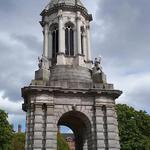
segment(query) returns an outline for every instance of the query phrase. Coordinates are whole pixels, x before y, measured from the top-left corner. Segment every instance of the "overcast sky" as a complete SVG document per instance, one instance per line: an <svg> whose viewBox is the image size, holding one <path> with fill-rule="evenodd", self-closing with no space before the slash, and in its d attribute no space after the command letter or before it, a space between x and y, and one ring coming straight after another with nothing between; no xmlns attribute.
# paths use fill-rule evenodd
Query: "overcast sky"
<svg viewBox="0 0 150 150"><path fill-rule="evenodd" d="M101 56L103 69L107 76L109 83L114 83L116 89L123 90L123 95L116 101L119 103L126 103L138 109L142 109L150 113L150 46L150 0L82 0L82 1L88 9L94 16L94 20L91 24L91 32L92 52L93 58L96 56ZM42 55L42 29L38 23L41 19L39 14L46 5L49 0L0 0L0 16L1 20L0 25L0 67L1 71L0 76L0 108L6 110L9 115L9 121L15 125L19 123L25 125L25 115L21 109L21 105L23 102L21 96L21 86L29 85L34 76L34 72L37 68L37 57Z"/></svg>

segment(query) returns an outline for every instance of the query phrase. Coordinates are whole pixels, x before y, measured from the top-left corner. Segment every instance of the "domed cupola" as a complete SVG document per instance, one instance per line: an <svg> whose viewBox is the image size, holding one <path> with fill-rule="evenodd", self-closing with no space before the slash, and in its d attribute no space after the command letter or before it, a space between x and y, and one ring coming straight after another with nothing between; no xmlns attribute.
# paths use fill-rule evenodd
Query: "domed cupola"
<svg viewBox="0 0 150 150"><path fill-rule="evenodd" d="M43 57L49 61L46 62L50 62L49 67L56 65L76 65L84 67L89 67L89 61L91 65L90 33L90 21L92 21L92 15L88 13L87 9L83 5L80 0L51 0L50 2L42 12L41 14L42 18L41 24L43 28L44 37L44 41L43 46L44 44L43 53Z"/></svg>
<svg viewBox="0 0 150 150"><path fill-rule="evenodd" d="M39 66L43 69L44 67L44 72L46 72L46 70L50 70L50 76L46 73L41 73L47 76L46 78L50 81L50 85L56 85L56 82L61 83L64 85L66 81L71 83L73 82L80 83L78 82L91 83L92 81L91 73L92 65L91 53L90 36L90 23L92 20L92 15L88 14L87 10L80 0L51 0L50 2L41 13L42 19L41 24L43 28L44 41L43 46L43 53L42 58L40 61L41 64Z"/></svg>

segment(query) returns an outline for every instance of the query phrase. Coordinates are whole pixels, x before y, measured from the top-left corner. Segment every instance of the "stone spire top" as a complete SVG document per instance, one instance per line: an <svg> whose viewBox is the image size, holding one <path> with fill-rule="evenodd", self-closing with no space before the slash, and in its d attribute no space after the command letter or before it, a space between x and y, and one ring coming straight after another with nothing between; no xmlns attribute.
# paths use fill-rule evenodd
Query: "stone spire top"
<svg viewBox="0 0 150 150"><path fill-rule="evenodd" d="M55 6L56 5L65 4L63 5L73 6L77 5L83 7L84 7L84 6L80 0L51 0L49 4L48 5L49 8L51 8Z"/></svg>

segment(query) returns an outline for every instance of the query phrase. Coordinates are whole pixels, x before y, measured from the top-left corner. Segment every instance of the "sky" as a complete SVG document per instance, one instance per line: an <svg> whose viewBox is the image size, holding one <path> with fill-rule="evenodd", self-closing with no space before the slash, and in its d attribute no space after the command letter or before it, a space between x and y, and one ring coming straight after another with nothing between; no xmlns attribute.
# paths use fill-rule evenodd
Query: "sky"
<svg viewBox="0 0 150 150"><path fill-rule="evenodd" d="M115 88L123 91L122 96L115 102L128 104L138 110L146 110L150 115L150 47L150 0L86 0L82 0L91 15L92 14L94 19L91 23L91 32L92 54L93 59L97 56L102 56L102 64L103 70L107 76L108 83L114 83ZM8 114L10 123L14 125L16 129L17 124L22 124L23 128L25 128L25 114L22 110L23 99L21 96L21 88L29 85L34 76L34 72L38 69L38 56L41 56L42 52L42 44L43 40L42 29L38 22L41 20L40 13L44 8L48 4L49 0L0 0L0 16L1 20L0 25L0 67L1 71L0 76L0 109L4 109Z"/></svg>

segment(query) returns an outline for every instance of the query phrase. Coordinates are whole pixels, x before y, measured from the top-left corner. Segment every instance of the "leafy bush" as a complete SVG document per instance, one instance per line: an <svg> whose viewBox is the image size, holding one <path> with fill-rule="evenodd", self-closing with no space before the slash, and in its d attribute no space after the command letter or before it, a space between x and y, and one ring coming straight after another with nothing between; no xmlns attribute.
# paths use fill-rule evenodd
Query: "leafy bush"
<svg viewBox="0 0 150 150"><path fill-rule="evenodd" d="M124 104L125 105L118 104L116 107L118 117L119 129L120 138L121 150L150 150L150 117L146 112L142 111L136 111L135 109Z"/></svg>

